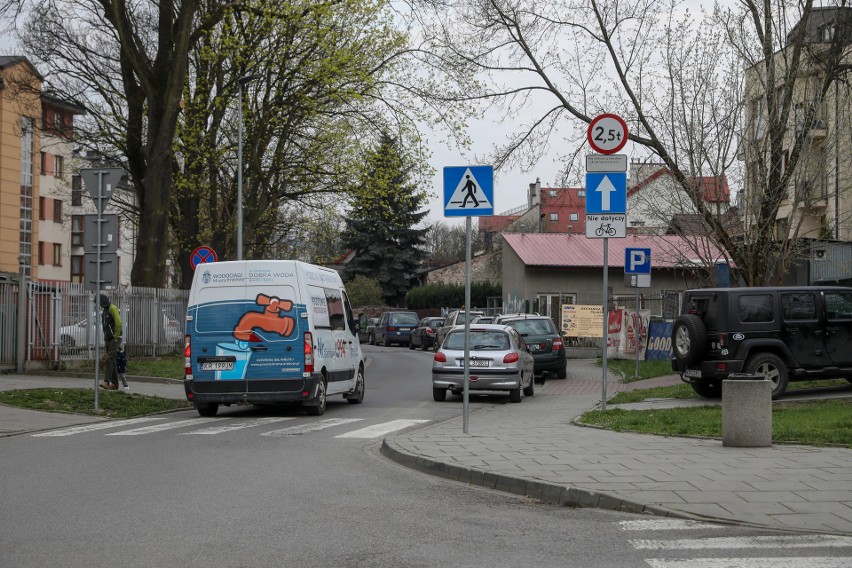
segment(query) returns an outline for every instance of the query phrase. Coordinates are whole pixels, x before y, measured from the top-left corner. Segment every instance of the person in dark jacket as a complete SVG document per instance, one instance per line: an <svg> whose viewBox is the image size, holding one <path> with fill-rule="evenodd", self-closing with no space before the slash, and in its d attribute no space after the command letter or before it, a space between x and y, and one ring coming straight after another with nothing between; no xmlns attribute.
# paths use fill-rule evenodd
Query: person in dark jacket
<svg viewBox="0 0 852 568"><path fill-rule="evenodd" d="M102 323L106 352L104 370L104 381L100 383L101 388L112 390L118 390L118 374L116 366L116 357L119 345L121 344L122 330L122 322L118 308L109 299L106 295L100 294L99 303L102 309Z"/></svg>

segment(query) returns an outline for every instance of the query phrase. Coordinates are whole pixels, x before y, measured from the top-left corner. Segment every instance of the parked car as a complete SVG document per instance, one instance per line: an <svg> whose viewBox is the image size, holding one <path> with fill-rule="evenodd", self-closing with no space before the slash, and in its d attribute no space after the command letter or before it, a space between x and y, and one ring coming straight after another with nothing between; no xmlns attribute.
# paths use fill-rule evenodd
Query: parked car
<svg viewBox="0 0 852 568"><path fill-rule="evenodd" d="M450 311L445 320L443 325L437 330L436 343L440 346L449 331L453 329L457 325L464 325L466 322L466 313L464 309ZM480 311L470 310L470 317L472 321L475 317L484 316L484 312Z"/></svg>
<svg viewBox="0 0 852 568"><path fill-rule="evenodd" d="M375 342L389 347L392 343L403 345L409 344L411 331L417 326L420 319L417 313L413 311L390 311L383 313L376 325L375 334Z"/></svg>
<svg viewBox="0 0 852 568"><path fill-rule="evenodd" d="M522 315L502 316L497 318L498 323L511 326L519 332L529 347L532 354L535 359L535 374L542 383L546 373L555 373L558 379L565 379L567 375L566 366L567 362L563 339L552 319L548 316L521 314Z"/></svg>
<svg viewBox="0 0 852 568"><path fill-rule="evenodd" d="M367 318L365 314L361 313L358 322L359 328L358 333L360 342L373 344L374 343L371 339L371 333L375 334L375 326L379 319L376 317Z"/></svg>
<svg viewBox="0 0 852 568"><path fill-rule="evenodd" d="M375 339L376 327L380 318L370 318L368 322L367 329L367 342L371 345L375 345L376 343Z"/></svg>
<svg viewBox="0 0 852 568"><path fill-rule="evenodd" d="M95 313L90 317L86 317L74 323L61 327L59 340L61 348L83 347L87 346L91 347L95 345L95 338L100 338L100 346L104 345L100 327L101 323L100 313ZM179 321L164 310L162 314L162 335L167 343L182 343L184 336ZM123 336L123 341L128 341L128 314L123 311L122 316L124 329Z"/></svg>
<svg viewBox="0 0 852 568"><path fill-rule="evenodd" d="M510 402L521 402L523 396L534 396L534 359L521 335L510 326L486 324L470 328L469 357L469 389L473 391L509 391ZM458 326L449 332L433 358L432 377L433 399L439 402L445 400L448 391L455 395L462 394L464 387L465 329Z"/></svg>
<svg viewBox="0 0 852 568"><path fill-rule="evenodd" d="M495 317L493 316L478 316L472 319L471 324L487 324L494 323Z"/></svg>
<svg viewBox="0 0 852 568"><path fill-rule="evenodd" d="M444 319L440 317L426 317L421 319L416 328L412 331L409 344L409 349L414 349L418 347L424 351L436 346L437 329L443 325Z"/></svg>
<svg viewBox="0 0 852 568"><path fill-rule="evenodd" d="M684 293L682 313L674 322L672 336L673 359L671 368L702 397L711 398L721 397L723 380L733 373L758 374L772 381L772 398L776 399L784 393L789 381L809 380L817 378L845 378L852 383L852 287L769 287L694 289Z"/></svg>

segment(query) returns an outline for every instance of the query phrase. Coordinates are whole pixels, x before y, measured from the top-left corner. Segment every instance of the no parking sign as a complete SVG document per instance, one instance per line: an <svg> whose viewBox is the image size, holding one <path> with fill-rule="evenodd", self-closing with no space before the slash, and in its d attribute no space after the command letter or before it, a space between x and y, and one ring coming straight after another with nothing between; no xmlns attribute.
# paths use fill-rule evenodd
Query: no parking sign
<svg viewBox="0 0 852 568"><path fill-rule="evenodd" d="M207 246L200 246L195 248L191 254L190 261L192 269L195 270L198 265L204 263L216 262L218 259L216 252L211 248Z"/></svg>

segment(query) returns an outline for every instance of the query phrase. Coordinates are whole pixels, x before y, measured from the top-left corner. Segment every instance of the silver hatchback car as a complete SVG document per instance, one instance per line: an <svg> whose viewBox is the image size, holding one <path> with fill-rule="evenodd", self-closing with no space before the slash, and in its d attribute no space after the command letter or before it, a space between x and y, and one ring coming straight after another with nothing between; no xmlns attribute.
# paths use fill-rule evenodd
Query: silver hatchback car
<svg viewBox="0 0 852 568"><path fill-rule="evenodd" d="M472 324L470 328L469 361L469 390L474 391L509 391L510 402L521 402L523 396L534 396L534 359L520 334L514 329L506 325L486 324L480 325ZM464 326L457 326L448 333L433 359L432 375L433 397L434 401L444 401L448 390L455 395L462 394L464 386Z"/></svg>

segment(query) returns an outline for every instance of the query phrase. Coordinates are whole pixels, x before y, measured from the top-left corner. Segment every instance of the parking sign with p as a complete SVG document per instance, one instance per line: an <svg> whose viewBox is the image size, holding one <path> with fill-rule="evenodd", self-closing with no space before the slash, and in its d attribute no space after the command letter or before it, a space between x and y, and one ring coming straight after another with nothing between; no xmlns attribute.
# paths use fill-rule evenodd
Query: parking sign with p
<svg viewBox="0 0 852 568"><path fill-rule="evenodd" d="M625 274L651 274L651 248L625 248Z"/></svg>

